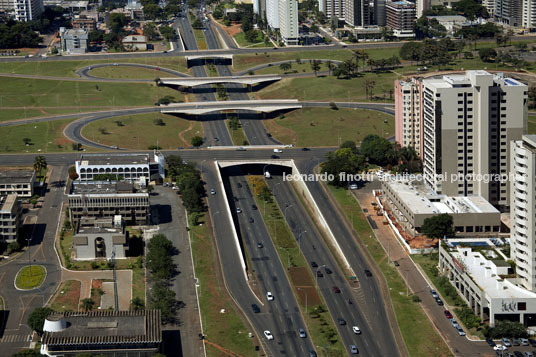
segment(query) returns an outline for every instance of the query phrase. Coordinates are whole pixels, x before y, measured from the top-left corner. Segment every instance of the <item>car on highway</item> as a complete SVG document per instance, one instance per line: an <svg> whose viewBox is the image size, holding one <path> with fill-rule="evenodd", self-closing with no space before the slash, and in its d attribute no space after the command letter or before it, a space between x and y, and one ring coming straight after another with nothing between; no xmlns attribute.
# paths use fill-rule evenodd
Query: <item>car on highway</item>
<svg viewBox="0 0 536 357"><path fill-rule="evenodd" d="M504 346L509 347L511 347L512 346L511 341L507 338L502 338L502 343L503 341Z"/></svg>
<svg viewBox="0 0 536 357"><path fill-rule="evenodd" d="M494 341L491 338L487 337L486 340L486 344L487 342L490 347L494 347L496 345Z"/></svg>
<svg viewBox="0 0 536 357"><path fill-rule="evenodd" d="M341 291L339 287L335 286L333 286L332 289L334 293L341 293Z"/></svg>
<svg viewBox="0 0 536 357"><path fill-rule="evenodd" d="M437 304L437 305L442 306L444 305L441 299L439 297L435 299L435 300Z"/></svg>
<svg viewBox="0 0 536 357"><path fill-rule="evenodd" d="M498 344L493 347L493 349L496 351L503 351L507 350L507 347L501 344Z"/></svg>
<svg viewBox="0 0 536 357"><path fill-rule="evenodd" d="M361 332L358 326L353 326L352 329L355 334L361 334Z"/></svg>
<svg viewBox="0 0 536 357"><path fill-rule="evenodd" d="M266 295L267 296L267 300L269 301L273 301L274 300L274 296L273 295L269 290Z"/></svg>
<svg viewBox="0 0 536 357"><path fill-rule="evenodd" d="M318 267L318 265L315 261L311 261L311 267L316 268Z"/></svg>
<svg viewBox="0 0 536 357"><path fill-rule="evenodd" d="M310 151L310 149L306 147L304 147L300 150L305 151Z"/></svg>
<svg viewBox="0 0 536 357"><path fill-rule="evenodd" d="M358 354L358 350L356 346L354 345L349 345L350 350L351 354Z"/></svg>
<svg viewBox="0 0 536 357"><path fill-rule="evenodd" d="M453 317L449 310L444 310L444 315L445 315L447 319L449 319L453 318Z"/></svg>
<svg viewBox="0 0 536 357"><path fill-rule="evenodd" d="M216 193L215 189L213 187L210 191L211 196L212 195L215 195Z"/></svg>
<svg viewBox="0 0 536 357"><path fill-rule="evenodd" d="M299 328L298 331L300 339L301 338L306 338L307 336L305 330L303 328Z"/></svg>
<svg viewBox="0 0 536 357"><path fill-rule="evenodd" d="M393 261L393 263L395 267L399 267L399 263L397 261Z"/></svg>
<svg viewBox="0 0 536 357"><path fill-rule="evenodd" d="M366 269L364 271L366 276L368 277L372 277L372 274L370 270Z"/></svg>
<svg viewBox="0 0 536 357"><path fill-rule="evenodd" d="M236 209L236 213L240 214L242 212L241 208L237 207Z"/></svg>
<svg viewBox="0 0 536 357"><path fill-rule="evenodd" d="M319 270L316 271L316 276L319 277L323 277L323 273Z"/></svg>
<svg viewBox="0 0 536 357"><path fill-rule="evenodd" d="M259 313L260 311L260 309L258 305L256 304L252 304L251 306L254 313Z"/></svg>
<svg viewBox="0 0 536 357"><path fill-rule="evenodd" d="M309 350L309 357L317 357L317 353L315 351L311 350L310 352Z"/></svg>
<svg viewBox="0 0 536 357"><path fill-rule="evenodd" d="M325 270L327 274L332 274L332 270L327 267L325 267Z"/></svg>
<svg viewBox="0 0 536 357"><path fill-rule="evenodd" d="M339 325L343 326L346 325L346 321L342 318L338 318L337 320Z"/></svg>
<svg viewBox="0 0 536 357"><path fill-rule="evenodd" d="M249 217L248 221L250 222L248 223L253 223L254 221L253 217Z"/></svg>
<svg viewBox="0 0 536 357"><path fill-rule="evenodd" d="M273 336L269 330L265 330L264 333L265 337L269 340L273 340L274 338Z"/></svg>
<svg viewBox="0 0 536 357"><path fill-rule="evenodd" d="M271 159L277 159L281 158L277 155L273 154L272 156L271 154Z"/></svg>
<svg viewBox="0 0 536 357"><path fill-rule="evenodd" d="M436 291L432 289L431 288L430 292L433 298L435 299L439 297Z"/></svg>
<svg viewBox="0 0 536 357"><path fill-rule="evenodd" d="M251 206L252 210L257 210L257 206L254 204Z"/></svg>
<svg viewBox="0 0 536 357"><path fill-rule="evenodd" d="M247 150L243 147L241 146L236 149L238 151L245 151Z"/></svg>
<svg viewBox="0 0 536 357"><path fill-rule="evenodd" d="M525 346L529 346L529 342L528 339L524 338L520 338L519 340L521 344L521 345Z"/></svg>
<svg viewBox="0 0 536 357"><path fill-rule="evenodd" d="M219 142L219 138L218 137L214 137L214 141L217 142Z"/></svg>
<svg viewBox="0 0 536 357"><path fill-rule="evenodd" d="M263 243L262 242L258 242L257 245L258 248L263 248Z"/></svg>

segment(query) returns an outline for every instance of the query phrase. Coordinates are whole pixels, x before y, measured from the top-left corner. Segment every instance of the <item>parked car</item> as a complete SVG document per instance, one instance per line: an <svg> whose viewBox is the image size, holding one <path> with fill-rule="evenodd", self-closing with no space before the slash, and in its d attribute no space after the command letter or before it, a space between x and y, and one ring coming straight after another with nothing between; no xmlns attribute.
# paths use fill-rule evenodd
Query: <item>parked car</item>
<svg viewBox="0 0 536 357"><path fill-rule="evenodd" d="M211 196L212 195L215 195L216 193L215 189L213 187L210 191Z"/></svg>
<svg viewBox="0 0 536 357"><path fill-rule="evenodd" d="M431 288L430 292L433 298L435 299L439 297L436 291L432 289Z"/></svg>
<svg viewBox="0 0 536 357"><path fill-rule="evenodd" d="M534 355L534 353L527 351L525 351L524 354L525 357L533 357Z"/></svg>
<svg viewBox="0 0 536 357"><path fill-rule="evenodd" d="M521 344L521 345L525 346L529 346L529 342L528 339L524 338L520 338L519 340Z"/></svg>
<svg viewBox="0 0 536 357"><path fill-rule="evenodd" d="M529 338L528 341L532 347L536 347L536 340Z"/></svg>
<svg viewBox="0 0 536 357"><path fill-rule="evenodd" d="M259 313L260 311L260 309L258 305L256 304L252 304L251 306L254 313Z"/></svg>
<svg viewBox="0 0 536 357"><path fill-rule="evenodd" d="M273 336L269 330L265 330L264 333L265 337L269 340L273 340L274 338Z"/></svg>
<svg viewBox="0 0 536 357"><path fill-rule="evenodd" d="M267 292L266 297L267 295L267 299L268 301L272 301L274 300L274 296L273 295L271 292Z"/></svg>
<svg viewBox="0 0 536 357"><path fill-rule="evenodd" d="M514 338L513 337L512 342L513 346L520 346L520 341L518 339Z"/></svg>
<svg viewBox="0 0 536 357"><path fill-rule="evenodd" d="M490 338L488 338L490 337L486 338L486 341L490 347L492 347L496 346L495 342Z"/></svg>
<svg viewBox="0 0 536 357"><path fill-rule="evenodd" d="M524 354L522 352L518 351L514 351L514 355L517 357L524 357Z"/></svg>
<svg viewBox="0 0 536 357"><path fill-rule="evenodd" d="M435 299L437 304L440 306L443 306L444 305L441 299L439 297Z"/></svg>
<svg viewBox="0 0 536 357"><path fill-rule="evenodd" d="M502 338L502 343L503 341L504 346L509 347L511 347L512 346L511 341L507 338Z"/></svg>
<svg viewBox="0 0 536 357"><path fill-rule="evenodd" d="M494 346L493 349L497 351L503 351L507 349L504 345L498 344Z"/></svg>
<svg viewBox="0 0 536 357"><path fill-rule="evenodd" d="M449 310L444 310L444 315L449 319L453 318L453 317Z"/></svg>
<svg viewBox="0 0 536 357"><path fill-rule="evenodd" d="M458 334L461 336L465 336L466 334L462 328L460 327L458 327Z"/></svg>
<svg viewBox="0 0 536 357"><path fill-rule="evenodd" d="M451 319L450 319L452 326L457 329L459 326L459 325L455 319L453 318Z"/></svg>
<svg viewBox="0 0 536 357"><path fill-rule="evenodd" d="M307 335L306 334L305 330L303 328L299 328L298 331L300 339L301 338L306 338Z"/></svg>

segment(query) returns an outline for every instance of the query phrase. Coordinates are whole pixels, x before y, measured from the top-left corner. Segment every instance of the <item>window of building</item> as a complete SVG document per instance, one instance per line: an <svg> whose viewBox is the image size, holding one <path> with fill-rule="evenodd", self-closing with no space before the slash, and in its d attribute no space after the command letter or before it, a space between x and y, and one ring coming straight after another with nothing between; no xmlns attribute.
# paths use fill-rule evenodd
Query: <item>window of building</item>
<svg viewBox="0 0 536 357"><path fill-rule="evenodd" d="M518 310L521 311L525 311L526 309L526 302L518 302Z"/></svg>

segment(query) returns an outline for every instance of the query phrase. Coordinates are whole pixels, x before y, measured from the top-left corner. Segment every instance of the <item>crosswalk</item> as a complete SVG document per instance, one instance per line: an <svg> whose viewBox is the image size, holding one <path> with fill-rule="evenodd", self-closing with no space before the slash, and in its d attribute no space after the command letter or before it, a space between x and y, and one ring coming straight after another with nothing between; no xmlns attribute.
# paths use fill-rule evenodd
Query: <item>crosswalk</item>
<svg viewBox="0 0 536 357"><path fill-rule="evenodd" d="M3 335L1 339L0 337L0 343L5 343L24 342L29 342L30 340L30 335Z"/></svg>

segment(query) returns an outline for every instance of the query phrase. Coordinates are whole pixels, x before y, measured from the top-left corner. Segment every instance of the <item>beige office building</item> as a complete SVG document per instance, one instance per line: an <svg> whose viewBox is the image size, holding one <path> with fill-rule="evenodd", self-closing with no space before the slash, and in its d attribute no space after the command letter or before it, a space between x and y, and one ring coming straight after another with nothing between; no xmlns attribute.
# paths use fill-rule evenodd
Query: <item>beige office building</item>
<svg viewBox="0 0 536 357"><path fill-rule="evenodd" d="M527 86L517 80L479 70L468 71L463 75L447 75L440 78L423 80L423 170L426 184L437 193L452 196L464 196L481 195L493 205L509 206L509 188L507 179L498 175L508 175L509 163L509 141L521 139L526 124L527 112Z"/></svg>
<svg viewBox="0 0 536 357"><path fill-rule="evenodd" d="M536 242L536 177L535 173L536 167L536 135L524 135L521 140L511 142L510 162L511 168L511 174L515 175L514 179L510 180L511 192L511 202L510 206L511 218L511 252L510 254L516 265L516 272L521 284L527 289L536 292L536 262L535 258Z"/></svg>

